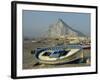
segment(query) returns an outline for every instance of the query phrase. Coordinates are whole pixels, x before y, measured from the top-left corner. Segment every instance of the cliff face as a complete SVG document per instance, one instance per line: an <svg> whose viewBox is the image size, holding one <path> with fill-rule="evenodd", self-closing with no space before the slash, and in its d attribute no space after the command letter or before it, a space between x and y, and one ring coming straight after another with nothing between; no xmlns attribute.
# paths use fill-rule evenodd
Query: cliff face
<svg viewBox="0 0 100 80"><path fill-rule="evenodd" d="M54 24L49 26L49 28L47 32L49 38L50 37L54 38L59 37L63 37L61 36L66 37L68 36L71 37L83 36L81 37L86 36L84 34L72 28L68 25L61 19L57 19L59 20Z"/></svg>

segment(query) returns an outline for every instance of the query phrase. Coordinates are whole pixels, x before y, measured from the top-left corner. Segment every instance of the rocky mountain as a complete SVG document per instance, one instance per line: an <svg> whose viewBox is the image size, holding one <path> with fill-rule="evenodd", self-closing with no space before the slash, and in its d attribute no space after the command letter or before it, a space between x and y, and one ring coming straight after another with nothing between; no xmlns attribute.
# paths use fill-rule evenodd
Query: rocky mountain
<svg viewBox="0 0 100 80"><path fill-rule="evenodd" d="M49 26L49 28L47 32L48 37L56 38L57 37L63 37L61 36L65 37L69 36L73 37L82 36L86 36L84 34L74 29L67 24L61 19L58 19L57 22Z"/></svg>

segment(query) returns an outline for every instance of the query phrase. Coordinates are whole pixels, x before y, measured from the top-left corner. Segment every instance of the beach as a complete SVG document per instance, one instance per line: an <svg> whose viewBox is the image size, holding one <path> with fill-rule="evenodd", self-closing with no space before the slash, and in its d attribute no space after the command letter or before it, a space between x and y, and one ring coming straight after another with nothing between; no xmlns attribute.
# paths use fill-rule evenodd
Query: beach
<svg viewBox="0 0 100 80"><path fill-rule="evenodd" d="M55 43L55 41L53 41L53 43L50 42L46 40L42 41L37 41L39 42L31 40L26 40L28 41L23 41L23 69L32 69L47 68L55 68L56 66L56 68L71 67L81 67L90 66L91 64L91 60L88 61L90 62L78 63L68 63L64 64L56 65L42 64L37 61L34 55L34 54L35 53L31 54L31 51L37 49L35 48L39 48L43 47L41 48L45 47L49 47ZM88 58L92 57L90 56L91 54L90 49L85 49L84 52L84 58L90 57Z"/></svg>

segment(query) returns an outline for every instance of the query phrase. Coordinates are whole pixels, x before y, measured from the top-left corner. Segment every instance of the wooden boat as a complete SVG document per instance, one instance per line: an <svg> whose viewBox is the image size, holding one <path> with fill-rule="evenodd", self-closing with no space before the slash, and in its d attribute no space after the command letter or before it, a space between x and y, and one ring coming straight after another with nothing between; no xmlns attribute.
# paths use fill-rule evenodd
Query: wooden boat
<svg viewBox="0 0 100 80"><path fill-rule="evenodd" d="M82 59L82 55L81 57L82 53L82 47L81 46L73 45L67 45L66 47L64 46L55 47L51 48L39 48L36 50L35 51L35 56L36 60L40 63L47 64L60 64L67 63L80 59Z"/></svg>
<svg viewBox="0 0 100 80"><path fill-rule="evenodd" d="M82 45L82 48L85 49L90 49L92 47L89 45Z"/></svg>

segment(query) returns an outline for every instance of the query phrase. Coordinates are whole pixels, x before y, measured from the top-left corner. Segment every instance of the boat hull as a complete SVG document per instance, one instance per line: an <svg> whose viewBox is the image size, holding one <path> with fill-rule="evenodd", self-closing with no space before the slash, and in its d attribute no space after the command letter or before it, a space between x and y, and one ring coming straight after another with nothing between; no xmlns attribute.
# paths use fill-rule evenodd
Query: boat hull
<svg viewBox="0 0 100 80"><path fill-rule="evenodd" d="M37 53L35 55L36 59L39 63L46 64L61 64L74 62L83 58L82 53L82 49L77 49L76 52L67 54L66 56L57 58L50 58L50 56L46 56L49 58L46 58L43 56L42 55L43 52L46 51L45 49L43 50L37 51ZM48 48L47 50L48 51Z"/></svg>

